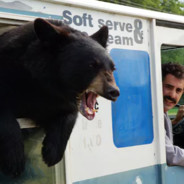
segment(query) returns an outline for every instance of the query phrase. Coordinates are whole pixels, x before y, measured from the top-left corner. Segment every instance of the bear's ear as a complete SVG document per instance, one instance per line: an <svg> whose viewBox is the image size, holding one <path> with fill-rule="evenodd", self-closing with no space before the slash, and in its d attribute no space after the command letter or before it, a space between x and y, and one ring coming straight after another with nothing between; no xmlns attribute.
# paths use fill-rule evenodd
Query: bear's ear
<svg viewBox="0 0 184 184"><path fill-rule="evenodd" d="M52 44L53 43L55 44L59 42L60 41L67 42L65 41L69 40L68 31L67 33L64 29L60 29L53 25L47 21L43 19L39 18L37 18L34 22L34 26L35 32L39 40L43 42Z"/></svg>
<svg viewBox="0 0 184 184"><path fill-rule="evenodd" d="M90 36L92 38L95 40L105 48L106 48L108 36L108 27L106 26L104 26L100 28L97 32Z"/></svg>

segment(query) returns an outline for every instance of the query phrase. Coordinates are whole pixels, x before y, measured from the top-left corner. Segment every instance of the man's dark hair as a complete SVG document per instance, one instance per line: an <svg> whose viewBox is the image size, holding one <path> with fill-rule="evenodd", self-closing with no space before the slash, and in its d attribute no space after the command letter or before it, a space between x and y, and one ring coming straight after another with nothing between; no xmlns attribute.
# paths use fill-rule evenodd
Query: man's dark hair
<svg viewBox="0 0 184 184"><path fill-rule="evenodd" d="M162 64L162 80L164 80L166 76L166 75L170 74L174 76L179 79L184 79L184 66L177 63L176 63L168 62L170 63L166 63Z"/></svg>

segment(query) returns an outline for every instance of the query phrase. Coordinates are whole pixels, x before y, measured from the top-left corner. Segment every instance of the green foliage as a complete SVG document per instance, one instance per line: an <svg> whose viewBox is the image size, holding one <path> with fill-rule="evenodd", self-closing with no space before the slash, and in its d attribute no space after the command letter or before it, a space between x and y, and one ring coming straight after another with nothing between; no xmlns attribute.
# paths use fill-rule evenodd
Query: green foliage
<svg viewBox="0 0 184 184"><path fill-rule="evenodd" d="M161 10L165 12L177 14L182 15L184 15L184 10L182 9L184 6L184 4L177 0L163 0L163 2L161 4Z"/></svg>
<svg viewBox="0 0 184 184"><path fill-rule="evenodd" d="M167 50L162 50L161 53L161 57L162 63L173 62L174 62L184 65L184 48L175 48L177 49Z"/></svg>
<svg viewBox="0 0 184 184"><path fill-rule="evenodd" d="M141 8L153 10L158 11L169 13L177 14L180 15L184 15L184 3L178 0L99 0L102 1L109 2L119 4L130 6Z"/></svg>

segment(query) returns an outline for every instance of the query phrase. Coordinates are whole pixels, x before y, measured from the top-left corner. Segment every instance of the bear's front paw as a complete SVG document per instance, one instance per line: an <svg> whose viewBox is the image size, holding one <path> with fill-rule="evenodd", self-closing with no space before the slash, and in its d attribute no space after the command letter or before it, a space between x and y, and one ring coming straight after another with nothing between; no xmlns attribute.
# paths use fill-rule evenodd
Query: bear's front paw
<svg viewBox="0 0 184 184"><path fill-rule="evenodd" d="M46 141L45 141L42 148L42 154L44 162L49 166L52 166L59 162L62 159L63 153L59 147L59 145L54 144L51 142L46 143Z"/></svg>
<svg viewBox="0 0 184 184"><path fill-rule="evenodd" d="M25 165L24 149L23 144L19 143L15 145L13 145L12 144L10 149L5 149L0 151L0 164L1 170L3 173L12 177L17 177L24 171Z"/></svg>

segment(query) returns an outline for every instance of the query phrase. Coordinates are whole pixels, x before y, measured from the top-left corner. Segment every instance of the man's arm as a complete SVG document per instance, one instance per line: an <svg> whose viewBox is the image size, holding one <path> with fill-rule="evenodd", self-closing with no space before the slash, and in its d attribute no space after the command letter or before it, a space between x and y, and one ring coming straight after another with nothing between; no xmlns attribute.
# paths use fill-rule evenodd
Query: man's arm
<svg viewBox="0 0 184 184"><path fill-rule="evenodd" d="M175 165L184 166L184 149L179 148L181 147L175 146L174 146L168 136L166 134L165 142L166 140L166 154L167 164L170 165Z"/></svg>

